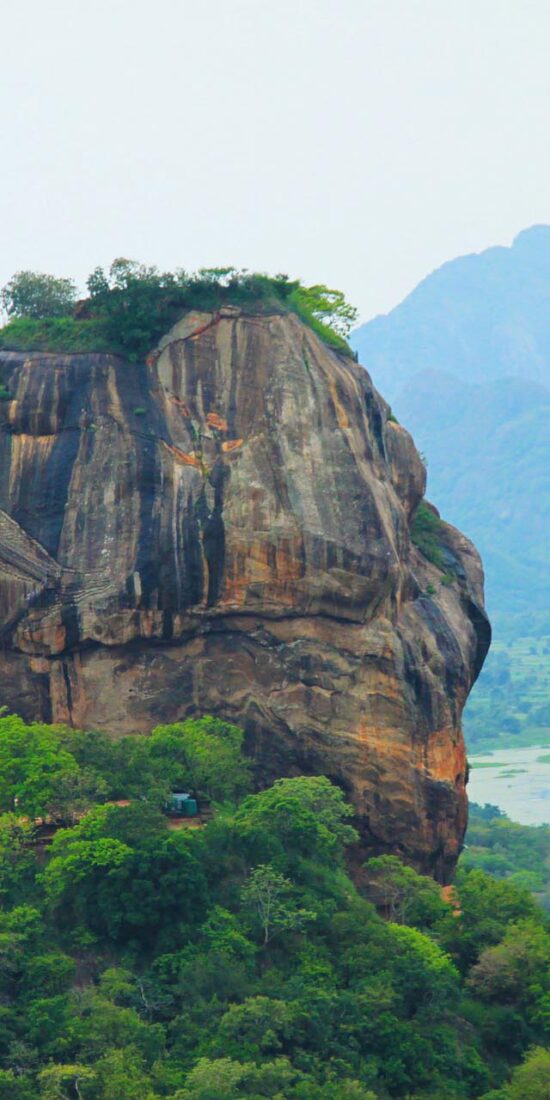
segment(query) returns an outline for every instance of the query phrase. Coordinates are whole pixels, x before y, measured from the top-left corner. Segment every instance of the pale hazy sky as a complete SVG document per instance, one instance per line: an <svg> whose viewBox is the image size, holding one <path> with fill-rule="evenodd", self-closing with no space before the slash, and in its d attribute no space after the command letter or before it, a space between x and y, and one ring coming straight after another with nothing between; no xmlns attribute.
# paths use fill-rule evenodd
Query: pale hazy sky
<svg viewBox="0 0 550 1100"><path fill-rule="evenodd" d="M446 259L496 243L507 244L520 229L536 222L550 222L550 0L84 0L5 0L0 6L1 61L0 284L21 267L66 274L82 283L92 268L122 254L167 268L232 264L325 282L344 289L365 319L396 304L423 276Z"/></svg>

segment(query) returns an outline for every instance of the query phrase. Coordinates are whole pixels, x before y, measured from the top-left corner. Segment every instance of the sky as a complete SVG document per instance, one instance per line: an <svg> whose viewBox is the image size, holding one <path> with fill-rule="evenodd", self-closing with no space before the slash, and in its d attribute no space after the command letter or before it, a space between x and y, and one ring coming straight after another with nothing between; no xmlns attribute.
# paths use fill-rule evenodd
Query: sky
<svg viewBox="0 0 550 1100"><path fill-rule="evenodd" d="M169 269L231 264L326 283L344 290L364 320L393 308L428 272L454 256L509 242L523 227L550 220L550 5L547 0L154 0L18 0L0 9L1 61L0 286L17 270L32 269L73 277L83 288L88 272L120 255Z"/></svg>

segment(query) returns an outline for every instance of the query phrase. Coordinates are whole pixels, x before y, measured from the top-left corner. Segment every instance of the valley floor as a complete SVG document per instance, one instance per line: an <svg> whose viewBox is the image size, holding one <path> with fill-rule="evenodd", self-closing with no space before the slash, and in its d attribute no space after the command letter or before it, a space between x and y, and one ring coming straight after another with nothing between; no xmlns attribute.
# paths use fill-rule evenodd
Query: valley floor
<svg viewBox="0 0 550 1100"><path fill-rule="evenodd" d="M512 819L524 825L550 824L550 750L540 746L509 749L499 747L488 753L470 755L470 776L468 788L469 799L481 804L489 803L496 805Z"/></svg>

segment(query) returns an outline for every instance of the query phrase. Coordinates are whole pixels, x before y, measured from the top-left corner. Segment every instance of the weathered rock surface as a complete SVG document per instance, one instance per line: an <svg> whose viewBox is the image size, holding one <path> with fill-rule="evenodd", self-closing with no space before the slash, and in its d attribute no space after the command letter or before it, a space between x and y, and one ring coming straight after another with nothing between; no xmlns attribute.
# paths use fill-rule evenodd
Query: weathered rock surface
<svg viewBox="0 0 550 1100"><path fill-rule="evenodd" d="M394 422L363 368L332 352L293 315L254 316L228 309L218 314L189 314L169 333L147 364L131 365L109 355L56 356L1 352L0 377L14 399L0 404L0 702L26 716L121 733L142 730L195 713L215 713L244 725L260 783L284 774L324 772L342 785L356 807L363 836L374 851L398 851L418 867L446 879L457 857L466 820L465 757L460 714L488 647L489 629L482 607L482 566L472 545L447 524L442 529L448 567L457 577L452 585L441 585L441 573L410 544L410 519L425 489L425 471L409 435Z"/></svg>

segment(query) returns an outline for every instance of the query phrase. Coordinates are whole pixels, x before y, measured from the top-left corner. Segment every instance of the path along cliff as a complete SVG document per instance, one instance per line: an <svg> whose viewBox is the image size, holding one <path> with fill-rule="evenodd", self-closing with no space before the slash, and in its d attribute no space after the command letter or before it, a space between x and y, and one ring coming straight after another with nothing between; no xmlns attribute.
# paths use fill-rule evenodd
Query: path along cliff
<svg viewBox="0 0 550 1100"><path fill-rule="evenodd" d="M121 733L140 731L193 714L212 713L243 725L260 784L282 775L323 772L343 787L356 809L367 850L396 852L420 869L446 882L457 858L466 822L466 759L461 727L462 709L488 649L490 630L483 609L483 576L478 554L464 536L444 523L439 530L447 577L412 544L409 526L425 490L425 470L408 433L393 421L364 368L330 349L291 313L251 314L227 307L216 313L189 313L168 333L146 363L131 364L109 354L57 355L0 351L0 377L10 399L0 404L0 702L26 717Z"/></svg>

